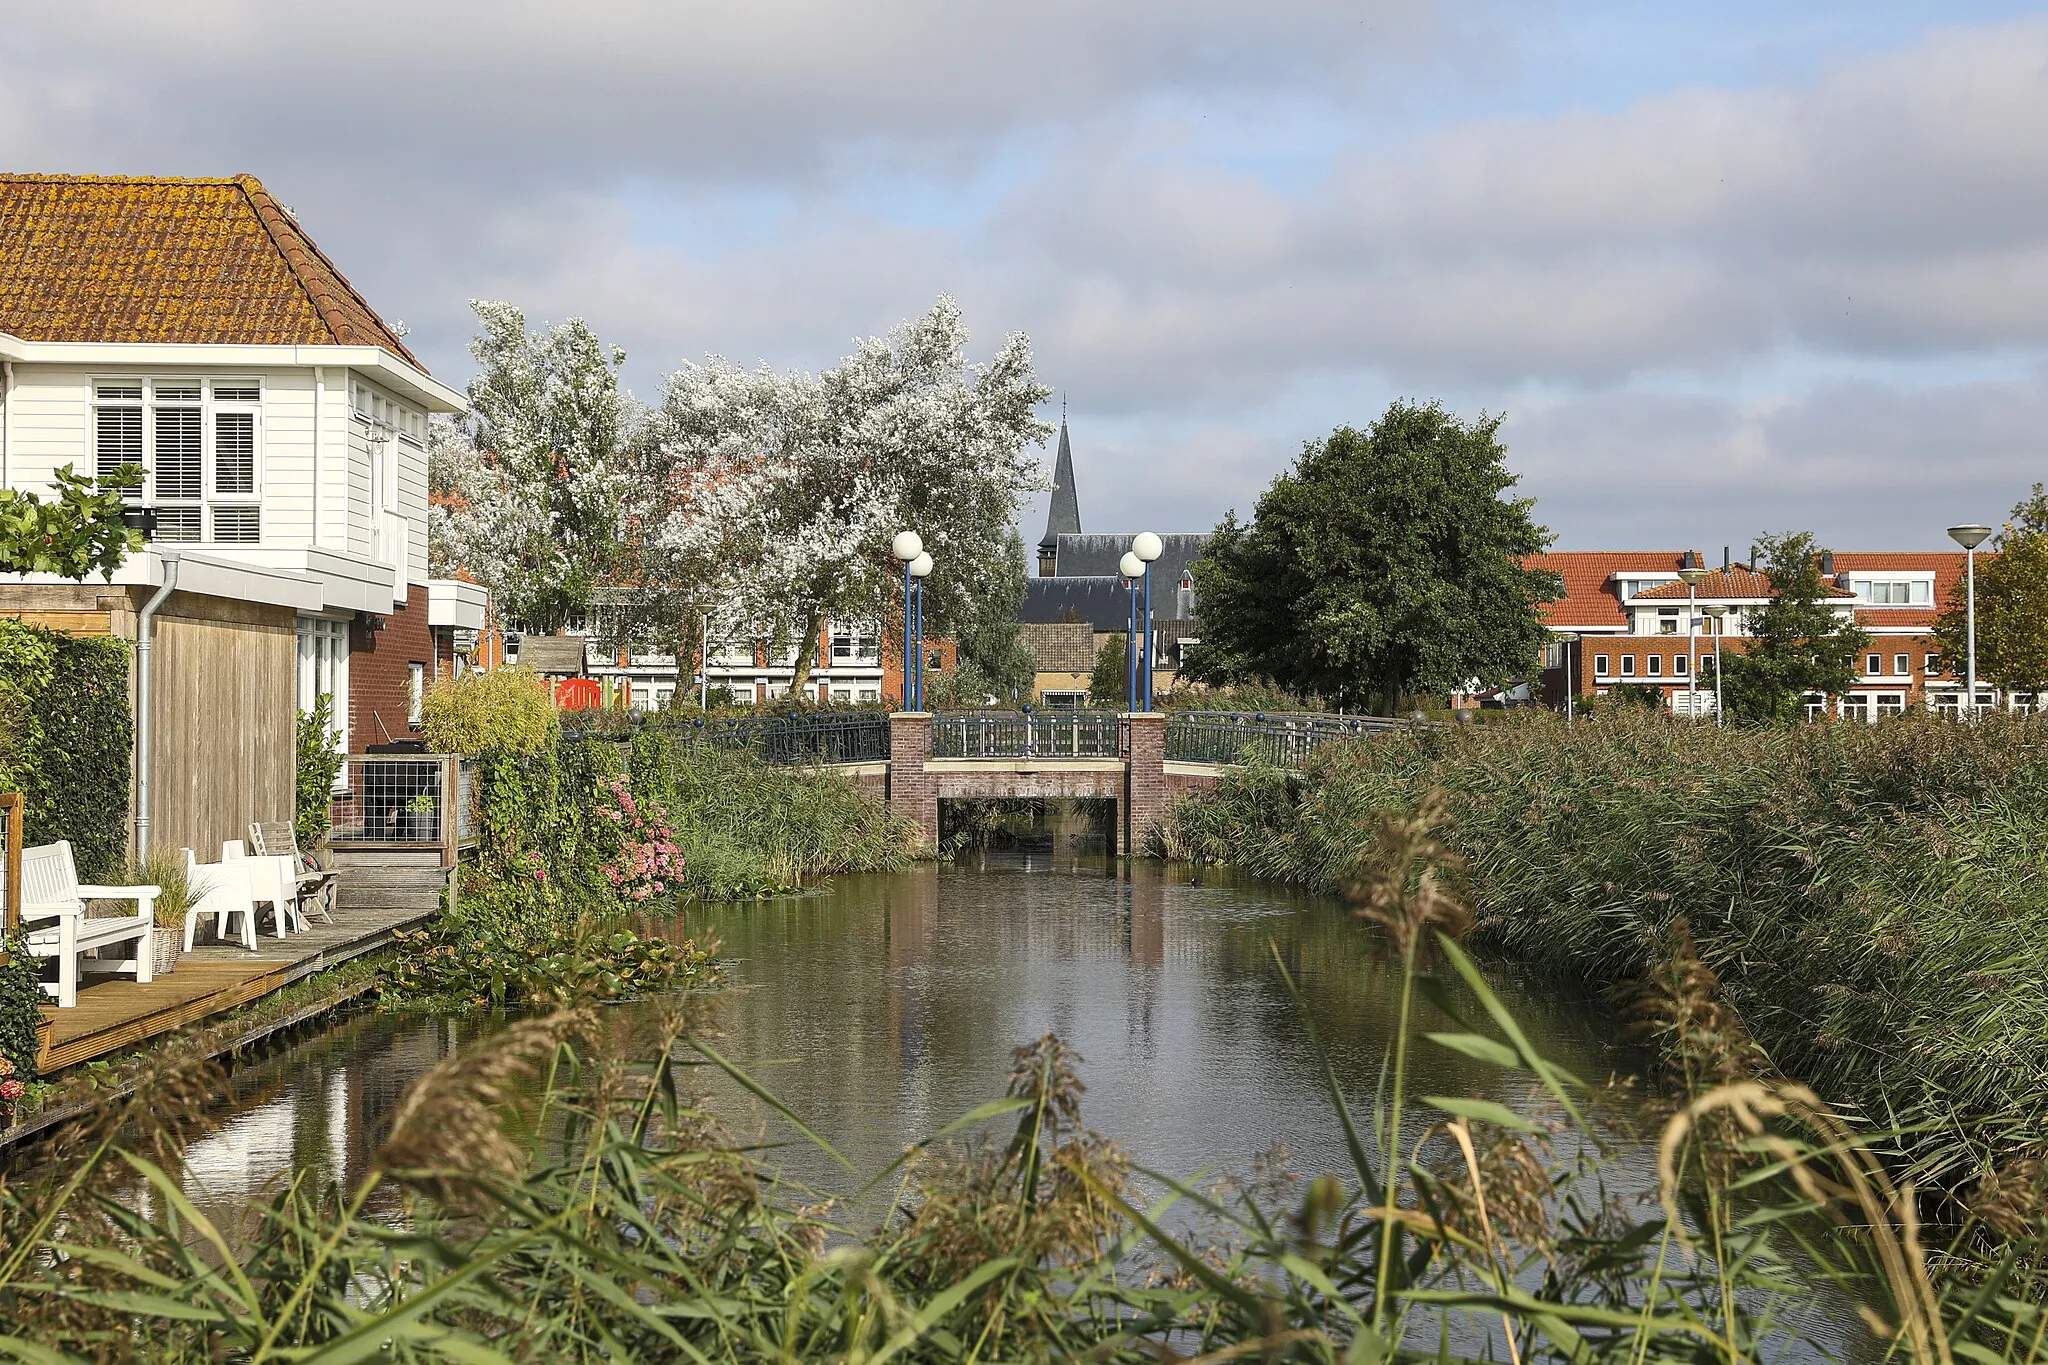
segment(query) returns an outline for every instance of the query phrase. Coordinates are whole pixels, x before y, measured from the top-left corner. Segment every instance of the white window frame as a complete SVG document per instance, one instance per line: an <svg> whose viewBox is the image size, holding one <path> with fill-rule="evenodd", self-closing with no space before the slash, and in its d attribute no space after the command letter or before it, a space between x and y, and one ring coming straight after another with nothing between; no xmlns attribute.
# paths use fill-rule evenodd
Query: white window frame
<svg viewBox="0 0 2048 1365"><path fill-rule="evenodd" d="M1594 672L1596 677L1606 677L1611 676L1609 672L1611 661L1610 654L1595 654L1594 659Z"/></svg>
<svg viewBox="0 0 2048 1365"><path fill-rule="evenodd" d="M162 511L194 511L199 521L195 538L175 543L220 544L262 544L264 539L262 510L265 475L264 385L260 377L170 376L99 374L89 380L93 469L99 471L99 412L104 409L122 409L141 413L142 463L146 477L139 497L143 505ZM159 411L194 410L200 412L200 455L198 496L166 500L159 492L157 436ZM219 416L224 413L250 416L252 447L251 488L243 491L219 491ZM256 536L222 541L214 534L217 509L255 512ZM215 395L223 387L255 389L255 399L221 398ZM198 399L162 398L159 390L197 388ZM103 389L117 386L137 389L138 397L104 395ZM159 529L158 540L169 540Z"/></svg>
<svg viewBox="0 0 2048 1365"><path fill-rule="evenodd" d="M311 711L323 692L333 698L330 732L340 748L347 751L349 732L349 622L321 617L301 616L297 618L297 639L295 681L299 711ZM345 785L346 773L338 777L338 785Z"/></svg>
<svg viewBox="0 0 2048 1365"><path fill-rule="evenodd" d="M423 706L427 683L425 662L411 660L408 664L407 688L408 692L408 726L416 729L423 722Z"/></svg>

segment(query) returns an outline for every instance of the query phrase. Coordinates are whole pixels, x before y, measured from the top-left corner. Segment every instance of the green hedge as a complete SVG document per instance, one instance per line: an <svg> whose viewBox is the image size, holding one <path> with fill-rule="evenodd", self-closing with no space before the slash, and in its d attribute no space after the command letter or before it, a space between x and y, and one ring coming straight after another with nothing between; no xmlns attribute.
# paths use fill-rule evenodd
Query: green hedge
<svg viewBox="0 0 2048 1365"><path fill-rule="evenodd" d="M70 839L83 880L113 878L124 861L134 726L128 700L129 648L125 641L64 635L0 617L0 790L19 790L25 795L25 835L30 844Z"/></svg>

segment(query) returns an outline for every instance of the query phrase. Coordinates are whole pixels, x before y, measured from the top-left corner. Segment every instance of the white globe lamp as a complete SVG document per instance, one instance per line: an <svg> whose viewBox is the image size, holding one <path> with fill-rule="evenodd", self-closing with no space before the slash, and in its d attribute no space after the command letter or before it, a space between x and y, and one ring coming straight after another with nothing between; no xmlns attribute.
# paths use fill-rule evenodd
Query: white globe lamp
<svg viewBox="0 0 2048 1365"><path fill-rule="evenodd" d="M1144 532L1136 536L1132 541L1131 552L1140 560L1148 564L1160 558L1163 552L1163 544L1159 536L1150 532Z"/></svg>
<svg viewBox="0 0 2048 1365"><path fill-rule="evenodd" d="M1134 551L1126 551L1120 560L1119 569L1123 577L1127 579L1136 579L1144 575L1146 568L1145 564Z"/></svg>
<svg viewBox="0 0 2048 1365"><path fill-rule="evenodd" d="M921 550L909 561L908 572L913 578L921 579L930 575L933 569L934 563L931 555Z"/></svg>
<svg viewBox="0 0 2048 1365"><path fill-rule="evenodd" d="M907 564L916 559L923 551L923 545L920 535L914 531L905 530L895 534L892 543L892 551L896 559Z"/></svg>

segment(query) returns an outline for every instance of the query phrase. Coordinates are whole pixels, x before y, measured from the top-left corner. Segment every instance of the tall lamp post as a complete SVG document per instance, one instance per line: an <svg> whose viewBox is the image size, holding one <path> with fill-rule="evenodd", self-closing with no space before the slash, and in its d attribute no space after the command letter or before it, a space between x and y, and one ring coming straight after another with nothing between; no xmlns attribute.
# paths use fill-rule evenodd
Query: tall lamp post
<svg viewBox="0 0 2048 1365"><path fill-rule="evenodd" d="M1725 630L1725 620L1729 609L1720 605L1710 605L1703 609L1703 614L1713 622L1714 652L1716 671L1714 694L1717 728L1723 725L1721 637Z"/></svg>
<svg viewBox="0 0 2048 1365"><path fill-rule="evenodd" d="M1152 613L1150 567L1163 554L1163 544L1159 536L1148 531L1134 537L1130 551L1144 566L1144 594L1143 629L1140 645L1143 657L1142 672L1143 710L1149 713L1152 709L1153 662L1152 657Z"/></svg>
<svg viewBox="0 0 2048 1365"><path fill-rule="evenodd" d="M1688 588L1687 630L1689 655L1688 678L1688 718L1696 718L1697 696L1696 680L1697 664L1696 636L1698 620L1696 588L1698 583L1709 576L1710 571L1702 567L1689 567L1679 570L1679 575Z"/></svg>
<svg viewBox="0 0 2048 1365"><path fill-rule="evenodd" d="M1146 566L1133 551L1126 550L1119 563L1119 570L1124 578L1127 589L1126 687L1126 712L1138 711L1138 657L1136 641L1138 626L1138 581L1146 576Z"/></svg>
<svg viewBox="0 0 2048 1365"><path fill-rule="evenodd" d="M914 598L915 638L915 676L916 710L925 711L925 682L926 662L923 644L923 602L924 582L933 570L933 558L926 550L920 554L908 565L908 571L915 588Z"/></svg>
<svg viewBox="0 0 2048 1365"><path fill-rule="evenodd" d="M1978 524L1967 524L1949 527L1946 534L1966 550L1966 580L1967 663L1966 668L1967 714L1974 720L1978 714L1974 578L1974 550L1993 534L1990 527Z"/></svg>
<svg viewBox="0 0 2048 1365"><path fill-rule="evenodd" d="M892 554L904 565L903 703L905 711L915 711L913 677L917 646L914 636L912 564L923 552L922 538L917 532L905 530L896 534L892 541Z"/></svg>

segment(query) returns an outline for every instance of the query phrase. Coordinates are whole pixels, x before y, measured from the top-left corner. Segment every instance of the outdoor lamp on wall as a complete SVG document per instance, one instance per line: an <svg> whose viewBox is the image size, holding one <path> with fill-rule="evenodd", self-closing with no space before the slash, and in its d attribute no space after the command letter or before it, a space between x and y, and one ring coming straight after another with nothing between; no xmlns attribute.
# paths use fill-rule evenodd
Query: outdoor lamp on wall
<svg viewBox="0 0 2048 1365"><path fill-rule="evenodd" d="M1967 714L1973 718L1978 714L1974 596L1974 552L1992 533L1992 528L1979 524L1967 524L1948 527L1948 536L1966 550L1967 597L1966 602L1967 642L1967 665L1966 672Z"/></svg>
<svg viewBox="0 0 2048 1365"><path fill-rule="evenodd" d="M1143 628L1139 642L1143 660L1141 670L1143 711L1152 711L1152 624L1150 564L1160 558L1163 551L1163 544L1159 536L1149 531L1134 536L1130 553L1143 563L1144 593Z"/></svg>

